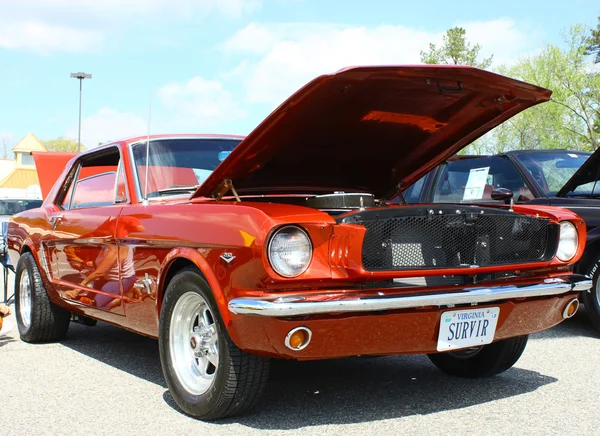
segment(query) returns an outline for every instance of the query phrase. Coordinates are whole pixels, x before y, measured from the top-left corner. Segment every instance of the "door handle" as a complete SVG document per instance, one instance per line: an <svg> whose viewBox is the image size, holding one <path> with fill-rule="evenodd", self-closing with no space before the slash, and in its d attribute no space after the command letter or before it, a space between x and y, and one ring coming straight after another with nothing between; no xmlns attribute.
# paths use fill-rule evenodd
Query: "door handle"
<svg viewBox="0 0 600 436"><path fill-rule="evenodd" d="M49 217L49 221L53 224L55 224L61 220L62 220L63 216L61 215L54 215Z"/></svg>

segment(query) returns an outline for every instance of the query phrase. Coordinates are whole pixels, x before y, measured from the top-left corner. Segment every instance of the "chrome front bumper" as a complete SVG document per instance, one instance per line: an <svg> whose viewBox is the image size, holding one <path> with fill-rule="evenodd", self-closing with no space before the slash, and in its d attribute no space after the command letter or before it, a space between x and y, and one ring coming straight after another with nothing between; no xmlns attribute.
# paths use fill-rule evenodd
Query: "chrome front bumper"
<svg viewBox="0 0 600 436"><path fill-rule="evenodd" d="M471 288L453 292L422 294L418 295L402 294L390 296L380 296L374 295L367 298L357 298L345 293L314 293L287 297L237 298L230 301L228 306L230 311L235 314L264 316L269 317L284 317L334 313L366 312L416 308L434 306L452 306L466 304L481 304L513 299L552 296L558 296L571 292L585 291L591 288L593 282L586 277L574 275L567 278L550 278L539 284L519 286L501 286L490 288ZM318 301L320 297L324 297L327 301Z"/></svg>

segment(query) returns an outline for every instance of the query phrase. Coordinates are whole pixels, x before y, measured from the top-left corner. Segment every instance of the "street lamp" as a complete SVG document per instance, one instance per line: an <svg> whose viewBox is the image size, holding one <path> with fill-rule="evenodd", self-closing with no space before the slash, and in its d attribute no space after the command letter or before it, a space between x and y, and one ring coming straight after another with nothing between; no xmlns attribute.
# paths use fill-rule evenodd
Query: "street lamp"
<svg viewBox="0 0 600 436"><path fill-rule="evenodd" d="M80 83L80 87L79 110L79 121L78 142L78 152L80 152L81 144L81 120L82 98L82 81L85 79L91 79L93 75L81 72L76 73L71 73L69 78L74 78L79 79Z"/></svg>

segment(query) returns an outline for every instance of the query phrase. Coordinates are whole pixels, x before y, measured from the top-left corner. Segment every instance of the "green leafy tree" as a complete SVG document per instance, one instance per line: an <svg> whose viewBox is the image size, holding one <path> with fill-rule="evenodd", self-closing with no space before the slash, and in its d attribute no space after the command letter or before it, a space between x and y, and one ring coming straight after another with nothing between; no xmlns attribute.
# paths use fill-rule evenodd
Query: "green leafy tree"
<svg viewBox="0 0 600 436"><path fill-rule="evenodd" d="M58 138L51 140L43 141L44 146L50 151L59 152L78 152L78 143L76 140L64 137L65 136L59 136ZM81 144L81 151L87 150L83 143Z"/></svg>
<svg viewBox="0 0 600 436"><path fill-rule="evenodd" d="M596 29L591 29L590 34L586 40L587 47L586 48L586 54L594 56L594 63L600 63L600 15L598 18L598 23Z"/></svg>
<svg viewBox="0 0 600 436"><path fill-rule="evenodd" d="M443 37L443 43L439 48L435 44L429 43L429 51L421 51L421 62L428 64L441 64L468 65L486 69L491 65L493 56L478 61L479 53L481 47L479 44L471 45L466 38L466 29L459 27L455 27L448 30Z"/></svg>
<svg viewBox="0 0 600 436"><path fill-rule="evenodd" d="M552 101L532 108L514 117L491 132L486 139L492 146L492 153L512 149L564 148L593 151L600 147L600 133L598 129L598 121L600 117L600 75L587 54L588 47L585 27L580 24L571 27L565 38L566 47L564 49L554 45L548 45L539 53L522 59L509 68L502 68L500 73L553 90Z"/></svg>

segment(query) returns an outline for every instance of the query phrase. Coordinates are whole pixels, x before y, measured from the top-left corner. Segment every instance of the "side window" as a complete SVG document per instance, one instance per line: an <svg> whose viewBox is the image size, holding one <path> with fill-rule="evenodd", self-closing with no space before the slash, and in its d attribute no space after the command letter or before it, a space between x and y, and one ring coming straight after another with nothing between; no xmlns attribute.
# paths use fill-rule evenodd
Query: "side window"
<svg viewBox="0 0 600 436"><path fill-rule="evenodd" d="M84 157L79 164L79 167L73 180L67 191L58 204L64 209L73 209L94 207L111 205L117 202L116 195L119 190L117 185L119 164L120 158L119 150L115 147L92 154ZM123 189L121 192L126 200L127 198L123 180Z"/></svg>

